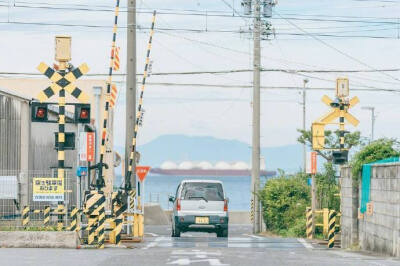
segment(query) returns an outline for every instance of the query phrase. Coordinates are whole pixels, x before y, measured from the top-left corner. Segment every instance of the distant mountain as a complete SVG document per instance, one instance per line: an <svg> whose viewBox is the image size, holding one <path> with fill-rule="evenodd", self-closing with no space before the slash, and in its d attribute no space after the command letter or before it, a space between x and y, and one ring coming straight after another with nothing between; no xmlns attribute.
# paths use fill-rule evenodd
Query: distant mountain
<svg viewBox="0 0 400 266"><path fill-rule="evenodd" d="M213 137L192 136L178 135L164 135L144 145L138 147L138 150L141 154L141 164L148 165L155 167L160 166L164 161L169 160L176 162L180 162L185 160L194 161L209 161L213 163L217 161L229 161L227 162L240 161L251 162L251 146L243 142L235 140L218 139ZM302 146L298 144L273 147L267 147L261 148L261 155L265 158L267 170L275 170L280 168L288 172L294 172L299 170L302 165ZM122 154L124 148L117 146L117 150Z"/></svg>

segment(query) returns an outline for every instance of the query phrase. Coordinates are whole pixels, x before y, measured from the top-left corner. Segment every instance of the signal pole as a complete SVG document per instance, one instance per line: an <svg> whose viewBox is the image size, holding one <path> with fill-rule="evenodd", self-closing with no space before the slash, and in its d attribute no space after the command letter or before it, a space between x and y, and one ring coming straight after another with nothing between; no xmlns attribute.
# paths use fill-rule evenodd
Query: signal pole
<svg viewBox="0 0 400 266"><path fill-rule="evenodd" d="M127 76L126 99L126 129L125 152L125 187L128 191L136 187L136 181L135 168L136 160L135 158L136 154L133 154L134 157L133 162L133 174L129 177L127 174L129 162L129 158L132 148L132 140L134 136L134 131L136 115L136 0L128 0L128 4L127 35Z"/></svg>
<svg viewBox="0 0 400 266"><path fill-rule="evenodd" d="M261 26L260 5L260 0L254 0L254 16L253 39L254 48L253 55L253 109L252 118L253 122L252 125L253 129L252 138L252 169L251 176L253 204L254 211L253 228L253 233L259 233L261 229L260 224L260 203L257 194L259 190L260 180L260 76L261 62L260 58L261 54L260 43L260 30Z"/></svg>

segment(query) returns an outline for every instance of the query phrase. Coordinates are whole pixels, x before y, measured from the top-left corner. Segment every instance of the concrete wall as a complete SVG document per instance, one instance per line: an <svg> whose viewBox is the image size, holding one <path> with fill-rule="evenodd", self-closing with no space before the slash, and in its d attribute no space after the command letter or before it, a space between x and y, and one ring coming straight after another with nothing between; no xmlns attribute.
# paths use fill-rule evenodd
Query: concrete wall
<svg viewBox="0 0 400 266"><path fill-rule="evenodd" d="M373 212L370 216L365 212L363 218L358 219L358 210L361 200L361 187L360 182L353 182L350 168L343 168L341 174L341 186L342 230L342 248L349 248L355 245L359 245L362 250L367 250L400 257L400 163L386 164L372 166L370 193L370 201L373 206Z"/></svg>

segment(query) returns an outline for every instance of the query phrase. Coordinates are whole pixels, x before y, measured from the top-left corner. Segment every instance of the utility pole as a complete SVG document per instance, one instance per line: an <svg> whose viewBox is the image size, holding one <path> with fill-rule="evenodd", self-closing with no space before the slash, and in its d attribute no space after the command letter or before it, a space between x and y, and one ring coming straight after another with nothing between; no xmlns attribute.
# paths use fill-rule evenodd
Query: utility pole
<svg viewBox="0 0 400 266"><path fill-rule="evenodd" d="M259 190L260 178L260 76L261 62L260 58L261 54L260 43L260 30L261 26L260 5L260 0L254 0L254 16L253 39L254 46L253 57L253 108L252 119L253 121L252 126L253 130L252 137L252 168L251 177L253 206L254 210L253 229L253 233L260 233L260 203L257 194Z"/></svg>
<svg viewBox="0 0 400 266"><path fill-rule="evenodd" d="M306 84L307 84L309 80L308 79L304 79L303 82L303 119L303 131L307 130L306 129ZM307 170L307 160L306 155L307 157L306 150L306 145L304 142L303 147L303 171L306 172Z"/></svg>
<svg viewBox="0 0 400 266"><path fill-rule="evenodd" d="M132 142L134 131L135 122L136 116L136 0L128 0L127 37L127 76L126 99L126 129L125 152L125 188L132 189L136 187L136 182L135 167L136 161L134 157L133 164L133 173L130 177L130 181L127 173L129 162L129 158L132 148Z"/></svg>
<svg viewBox="0 0 400 266"><path fill-rule="evenodd" d="M369 110L371 111L371 141L370 139L371 143L374 139L374 134L375 118L375 107L367 106L363 107L360 109Z"/></svg>

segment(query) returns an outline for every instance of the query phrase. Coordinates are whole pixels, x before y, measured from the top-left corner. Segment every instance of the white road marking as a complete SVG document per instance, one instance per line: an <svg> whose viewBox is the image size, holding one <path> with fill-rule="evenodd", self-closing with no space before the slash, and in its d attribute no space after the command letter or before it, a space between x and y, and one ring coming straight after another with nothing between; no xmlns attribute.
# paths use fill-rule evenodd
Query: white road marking
<svg viewBox="0 0 400 266"><path fill-rule="evenodd" d="M146 233L144 233L150 235L154 237L160 236L159 235L154 233L148 232Z"/></svg>
<svg viewBox="0 0 400 266"><path fill-rule="evenodd" d="M194 263L204 262L211 266L229 266L229 264L226 264L222 263L218 257L222 255L221 252L211 252L203 251L198 249L194 249L190 251L184 250L175 250L171 252L171 256L168 260L167 264L172 265L172 264L177 265L190 265Z"/></svg>
<svg viewBox="0 0 400 266"><path fill-rule="evenodd" d="M164 237L158 237L153 241L149 243L149 244L142 248L143 249L148 249L154 247L158 245L158 241L159 242L162 240L164 240Z"/></svg>
<svg viewBox="0 0 400 266"><path fill-rule="evenodd" d="M312 245L304 240L303 238L299 238L297 239L305 248L309 249L313 249Z"/></svg>
<svg viewBox="0 0 400 266"><path fill-rule="evenodd" d="M262 239L264 238L259 236L247 234L243 234L241 235L247 236L258 239Z"/></svg>

